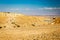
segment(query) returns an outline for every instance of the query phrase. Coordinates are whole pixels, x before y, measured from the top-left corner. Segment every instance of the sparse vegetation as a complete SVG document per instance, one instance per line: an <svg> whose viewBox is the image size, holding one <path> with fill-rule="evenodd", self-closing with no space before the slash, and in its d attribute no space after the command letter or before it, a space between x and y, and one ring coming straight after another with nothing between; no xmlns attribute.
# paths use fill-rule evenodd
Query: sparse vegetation
<svg viewBox="0 0 60 40"><path fill-rule="evenodd" d="M2 28L0 25L0 30Z"/></svg>
<svg viewBox="0 0 60 40"><path fill-rule="evenodd" d="M54 32L50 33L48 35L48 33L36 34L33 35L33 34L29 36L28 35L28 39L32 38L32 40L60 40L60 34L56 33L57 32Z"/></svg>
<svg viewBox="0 0 60 40"><path fill-rule="evenodd" d="M20 27L20 25L18 25L14 22L11 23L15 25L14 27L15 29L15 26Z"/></svg>
<svg viewBox="0 0 60 40"><path fill-rule="evenodd" d="M6 12L9 13L11 12Z"/></svg>
<svg viewBox="0 0 60 40"><path fill-rule="evenodd" d="M21 26L17 25L15 26L19 27Z"/></svg>
<svg viewBox="0 0 60 40"><path fill-rule="evenodd" d="M60 24L60 17L56 18L53 18L53 22L56 24Z"/></svg>
<svg viewBox="0 0 60 40"><path fill-rule="evenodd" d="M6 28L6 26L3 27Z"/></svg>
<svg viewBox="0 0 60 40"><path fill-rule="evenodd" d="M15 22L12 22L12 24L15 24Z"/></svg>
<svg viewBox="0 0 60 40"><path fill-rule="evenodd" d="M32 26L35 26L35 24L32 24Z"/></svg>
<svg viewBox="0 0 60 40"><path fill-rule="evenodd" d="M2 14L2 17L0 13L0 25L2 25L2 26L0 26L0 28L1 30L0 30L0 40L7 40L7 37L9 40L20 40L21 39L21 40L60 40L60 32L59 31L60 30L60 17L52 18L50 22L50 18L46 18L45 16L38 16L38 17L37 16L21 16L21 15L15 15L16 16L9 14L9 15L8 14L5 15L5 16L3 16L4 13ZM7 17L5 17L6 15L8 15ZM10 18L12 18L10 22ZM8 20L6 21L5 18ZM7 12L7 13L10 13L10 12ZM49 25L47 23L49 22ZM53 25L50 25L52 23ZM58 24L58 25L55 25L55 24ZM16 28L16 29L13 29L13 28ZM32 28L31 26L33 26ZM57 26L57 28L55 26ZM4 29L5 27L6 29ZM56 31L57 29L58 31ZM46 20L44 21L44 20ZM52 21L54 21L52 22ZM53 23L54 22L54 24ZM39 25L41 25L39 26ZM10 16L9 15L10 15ZM8 18L7 17L8 17ZM13 20L12 20L13 19ZM48 20L47 20L48 19ZM20 28L21 27L21 28ZM55 27L55 28L54 28ZM1 28L2 28L2 29ZM59 30L58 30L59 29ZM55 30L55 31L54 30Z"/></svg>

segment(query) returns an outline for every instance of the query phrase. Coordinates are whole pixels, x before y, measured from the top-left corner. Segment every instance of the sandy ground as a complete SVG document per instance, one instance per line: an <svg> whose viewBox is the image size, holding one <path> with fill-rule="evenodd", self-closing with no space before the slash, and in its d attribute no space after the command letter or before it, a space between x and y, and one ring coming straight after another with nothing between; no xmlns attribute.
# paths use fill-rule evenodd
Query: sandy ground
<svg viewBox="0 0 60 40"><path fill-rule="evenodd" d="M46 16L27 16L19 14L15 14L9 13L0 12L0 40L60 40L60 17L57 16L56 19L54 15L54 17ZM54 18L54 19L53 20L53 18Z"/></svg>

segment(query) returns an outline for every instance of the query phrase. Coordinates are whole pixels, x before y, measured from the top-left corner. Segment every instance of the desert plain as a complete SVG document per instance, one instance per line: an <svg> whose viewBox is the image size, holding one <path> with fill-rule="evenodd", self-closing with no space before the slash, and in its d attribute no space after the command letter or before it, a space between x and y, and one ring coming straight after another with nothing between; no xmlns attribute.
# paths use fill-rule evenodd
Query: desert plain
<svg viewBox="0 0 60 40"><path fill-rule="evenodd" d="M52 16L54 15L50 16L52 15L49 16L47 15L43 16L45 15L40 16L36 16L32 15L34 16L26 15L18 13L4 12L0 12L0 40L60 40L60 16L58 15Z"/></svg>

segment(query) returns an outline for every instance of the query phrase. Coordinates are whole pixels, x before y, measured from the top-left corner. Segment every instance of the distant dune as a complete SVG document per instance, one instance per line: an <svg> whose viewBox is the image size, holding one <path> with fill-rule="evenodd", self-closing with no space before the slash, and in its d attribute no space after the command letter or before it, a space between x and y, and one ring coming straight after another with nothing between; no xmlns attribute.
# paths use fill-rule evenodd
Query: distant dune
<svg viewBox="0 0 60 40"><path fill-rule="evenodd" d="M30 16L22 14L18 13L20 14L16 13L6 12L0 12L0 40L60 40L60 16Z"/></svg>

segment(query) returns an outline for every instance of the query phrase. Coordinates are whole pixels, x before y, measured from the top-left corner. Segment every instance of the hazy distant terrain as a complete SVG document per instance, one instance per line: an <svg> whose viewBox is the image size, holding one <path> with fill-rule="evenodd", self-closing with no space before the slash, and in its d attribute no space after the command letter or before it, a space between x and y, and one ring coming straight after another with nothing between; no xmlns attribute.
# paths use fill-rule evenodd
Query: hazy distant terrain
<svg viewBox="0 0 60 40"><path fill-rule="evenodd" d="M20 14L7 12L0 12L0 40L60 40L60 16L31 16Z"/></svg>

